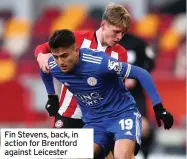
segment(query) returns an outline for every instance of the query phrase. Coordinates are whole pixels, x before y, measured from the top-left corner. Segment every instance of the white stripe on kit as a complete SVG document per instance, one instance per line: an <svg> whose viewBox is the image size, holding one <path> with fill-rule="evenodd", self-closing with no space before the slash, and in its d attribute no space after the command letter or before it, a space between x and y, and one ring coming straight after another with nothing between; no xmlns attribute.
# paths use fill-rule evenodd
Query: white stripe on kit
<svg viewBox="0 0 187 159"><path fill-rule="evenodd" d="M111 53L111 57L112 57L118 60L119 58L119 54L117 52L113 51Z"/></svg>
<svg viewBox="0 0 187 159"><path fill-rule="evenodd" d="M98 45L97 46L97 50L105 52L108 46L107 45L105 46L102 45L98 37L98 31L96 31L96 37Z"/></svg>
<svg viewBox="0 0 187 159"><path fill-rule="evenodd" d="M141 144L141 124L140 126L141 115L137 112L133 114L136 116L136 122L135 120L136 124L136 140L139 145Z"/></svg>
<svg viewBox="0 0 187 159"><path fill-rule="evenodd" d="M49 62L49 64L54 64L55 62L56 61L53 61Z"/></svg>
<svg viewBox="0 0 187 159"><path fill-rule="evenodd" d="M104 58L97 56L95 56L88 54L83 53L83 56L87 57L85 56L93 58L94 59L102 60Z"/></svg>
<svg viewBox="0 0 187 159"><path fill-rule="evenodd" d="M57 63L55 61L51 61L50 63L49 61L49 66L55 65Z"/></svg>
<svg viewBox="0 0 187 159"><path fill-rule="evenodd" d="M51 61L53 62L49 62L49 66L55 65L56 64L55 61Z"/></svg>
<svg viewBox="0 0 187 159"><path fill-rule="evenodd" d="M89 48L91 44L91 40L85 39L85 37L81 46L81 48Z"/></svg>
<svg viewBox="0 0 187 159"><path fill-rule="evenodd" d="M63 103L62 104L60 107L59 111L57 112L61 115L64 114L62 113L66 111L72 99L73 95L67 88L66 92ZM61 86L64 87L64 86L65 85Z"/></svg>
<svg viewBox="0 0 187 159"><path fill-rule="evenodd" d="M107 46L102 46L100 42L98 40L98 43L97 50L105 52L107 48Z"/></svg>
<svg viewBox="0 0 187 159"><path fill-rule="evenodd" d="M91 62L92 63L101 64L101 62L88 60L86 59L82 59L82 61Z"/></svg>
<svg viewBox="0 0 187 159"><path fill-rule="evenodd" d="M93 60L96 61L101 62L101 60L99 59L93 59L93 57L89 57L88 55L88 57L83 55L83 59Z"/></svg>
<svg viewBox="0 0 187 159"><path fill-rule="evenodd" d="M50 67L54 67L53 66L58 64L55 63L49 64Z"/></svg>
<svg viewBox="0 0 187 159"><path fill-rule="evenodd" d="M82 118L82 113L78 104L77 106L74 113L71 118L80 119Z"/></svg>
<svg viewBox="0 0 187 159"><path fill-rule="evenodd" d="M91 62L92 63L101 64L101 62L103 58L101 57L95 56L88 54L83 53L83 56L82 61Z"/></svg>
<svg viewBox="0 0 187 159"><path fill-rule="evenodd" d="M56 66L58 65L54 62L50 62L49 65L50 68L52 69Z"/></svg>
<svg viewBox="0 0 187 159"><path fill-rule="evenodd" d="M127 78L129 76L131 69L131 65L129 63L126 71L126 73L123 79Z"/></svg>
<svg viewBox="0 0 187 159"><path fill-rule="evenodd" d="M62 84L61 88L60 96L61 98L62 94L64 88L64 84Z"/></svg>

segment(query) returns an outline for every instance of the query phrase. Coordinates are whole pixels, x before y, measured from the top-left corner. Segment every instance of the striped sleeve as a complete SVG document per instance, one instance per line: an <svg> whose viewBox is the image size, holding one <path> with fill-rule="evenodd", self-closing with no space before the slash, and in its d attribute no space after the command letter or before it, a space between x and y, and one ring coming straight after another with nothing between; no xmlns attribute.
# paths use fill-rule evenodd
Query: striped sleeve
<svg viewBox="0 0 187 159"><path fill-rule="evenodd" d="M101 64L103 58L98 56L96 56L89 54L83 53L82 57L82 61L84 61L97 64Z"/></svg>
<svg viewBox="0 0 187 159"><path fill-rule="evenodd" d="M131 65L129 64L127 64L127 67L125 75L123 76L123 80L124 79L128 78L131 70Z"/></svg>
<svg viewBox="0 0 187 159"><path fill-rule="evenodd" d="M143 88L146 92L150 98L152 102L153 106L162 102L162 100L159 94L151 77L151 76L146 70L136 66L128 64L124 62L120 62L115 59L111 57L106 56L102 63L100 70L102 70L102 74L110 78L111 75L114 75L124 79L128 78L133 79L135 79L139 81Z"/></svg>
<svg viewBox="0 0 187 159"><path fill-rule="evenodd" d="M115 76L117 76L123 78L127 78L129 74L131 66L126 63L120 62L114 58L109 56L106 53L104 57L103 55L103 58L102 63L100 69L101 75L107 76L105 75L109 74Z"/></svg>
<svg viewBox="0 0 187 159"><path fill-rule="evenodd" d="M156 88L151 76L148 72L148 71L142 68L132 65L128 64L125 75L124 78L127 78L134 79L138 80L141 85L146 92L150 98L153 105L153 106L157 104L162 103L162 100ZM122 66L127 65L127 64L123 63L124 65Z"/></svg>

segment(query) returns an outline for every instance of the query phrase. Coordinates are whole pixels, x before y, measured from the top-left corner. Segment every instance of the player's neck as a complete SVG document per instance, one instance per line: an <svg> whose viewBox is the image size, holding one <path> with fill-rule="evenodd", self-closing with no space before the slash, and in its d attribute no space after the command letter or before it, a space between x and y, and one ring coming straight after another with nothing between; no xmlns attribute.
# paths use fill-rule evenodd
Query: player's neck
<svg viewBox="0 0 187 159"><path fill-rule="evenodd" d="M103 37L101 28L99 28L96 32L96 36L98 43L99 43L103 46L104 46L108 45L106 44Z"/></svg>

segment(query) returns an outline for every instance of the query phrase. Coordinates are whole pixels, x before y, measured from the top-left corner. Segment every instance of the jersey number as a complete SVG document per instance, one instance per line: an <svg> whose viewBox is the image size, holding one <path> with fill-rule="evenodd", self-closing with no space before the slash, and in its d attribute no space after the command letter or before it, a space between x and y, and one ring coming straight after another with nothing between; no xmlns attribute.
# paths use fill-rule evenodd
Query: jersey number
<svg viewBox="0 0 187 159"><path fill-rule="evenodd" d="M132 129L133 125L133 120L131 119L124 119L126 120L122 119L119 121L119 123L121 126L121 130L126 130L124 129L128 130Z"/></svg>

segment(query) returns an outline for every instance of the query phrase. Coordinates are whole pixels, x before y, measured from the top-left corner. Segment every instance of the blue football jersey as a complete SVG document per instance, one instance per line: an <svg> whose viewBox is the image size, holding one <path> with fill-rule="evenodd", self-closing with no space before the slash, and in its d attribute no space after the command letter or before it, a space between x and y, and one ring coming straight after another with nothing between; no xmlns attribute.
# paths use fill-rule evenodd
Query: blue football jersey
<svg viewBox="0 0 187 159"><path fill-rule="evenodd" d="M130 72L130 65L125 63L119 62L115 59L109 56L104 52L97 51L89 49L83 48L85 49L81 49L79 54L80 58L78 63L75 68L71 72L67 73L63 73L57 65L54 60L52 55L49 60L49 65L51 69L51 73L54 77L65 85L73 94L77 101L80 106L83 116L83 122L99 121L108 118L117 116L125 111L135 108L135 103L134 99L130 94L130 93L125 87L123 80L127 77Z"/></svg>

